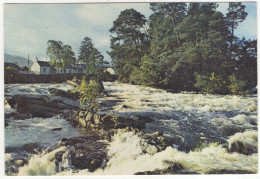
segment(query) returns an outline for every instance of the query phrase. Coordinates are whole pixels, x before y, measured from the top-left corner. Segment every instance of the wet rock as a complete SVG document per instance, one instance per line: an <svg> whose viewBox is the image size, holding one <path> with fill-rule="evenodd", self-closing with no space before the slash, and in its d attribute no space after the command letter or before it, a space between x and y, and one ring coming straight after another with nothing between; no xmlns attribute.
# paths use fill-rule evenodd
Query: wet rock
<svg viewBox="0 0 260 179"><path fill-rule="evenodd" d="M52 99L45 96L29 95L16 95L9 99L11 101L10 103L11 107L15 109L19 114L12 117L18 117L18 119L20 115L24 115L32 117L45 117L43 118L51 117L60 113L60 110L68 109L72 108L73 110L76 107L65 104L61 101Z"/></svg>
<svg viewBox="0 0 260 179"><path fill-rule="evenodd" d="M149 123L154 122L152 121L154 120L149 117L142 116L138 115L139 116L133 116L133 119L140 121L142 121L146 123Z"/></svg>
<svg viewBox="0 0 260 179"><path fill-rule="evenodd" d="M73 92L69 90L70 91L67 91L55 88L50 88L49 91L51 95L59 96L63 97L67 97L73 99L78 99L79 97L79 92Z"/></svg>
<svg viewBox="0 0 260 179"><path fill-rule="evenodd" d="M230 136L235 134L239 132L243 132L245 129L240 126L232 124L226 124L228 125L224 125L220 127L220 133L226 136Z"/></svg>
<svg viewBox="0 0 260 179"><path fill-rule="evenodd" d="M66 146L66 147L65 151L58 152L55 154L56 164L59 165L62 161L66 159L67 160L69 159L72 165L77 169L87 169L91 172L92 172L98 168L102 167L103 164L104 166L104 161L107 161L106 149L106 145L104 143L98 142L97 143L98 138L94 137L76 137L68 139L66 138L61 139L56 146L49 150L48 152L62 146Z"/></svg>
<svg viewBox="0 0 260 179"><path fill-rule="evenodd" d="M19 155L17 156L24 158L29 158L27 157L34 154L38 154L42 152L43 151L43 147L36 143L31 143L18 147L19 146L10 147L6 147L5 150L6 153L14 153Z"/></svg>
<svg viewBox="0 0 260 179"><path fill-rule="evenodd" d="M53 95L65 97L67 96L67 92L63 90L55 88L52 88L48 89L48 90L52 96Z"/></svg>
<svg viewBox="0 0 260 179"><path fill-rule="evenodd" d="M5 119L11 118L12 117L18 114L15 112L8 112L10 113L5 113Z"/></svg>
<svg viewBox="0 0 260 179"><path fill-rule="evenodd" d="M5 127L9 126L8 122L5 121Z"/></svg>
<svg viewBox="0 0 260 179"><path fill-rule="evenodd" d="M209 174L256 174L256 173L244 170L231 170L225 169L227 170L222 169L224 170L213 170L208 173Z"/></svg>
<svg viewBox="0 0 260 179"><path fill-rule="evenodd" d="M99 93L102 94L103 93L105 89L103 84L102 81L98 81L99 87Z"/></svg>
<svg viewBox="0 0 260 179"><path fill-rule="evenodd" d="M55 128L51 129L51 131L55 131L62 130L62 128Z"/></svg>
<svg viewBox="0 0 260 179"><path fill-rule="evenodd" d="M78 111L80 112L76 112L74 118L74 122L78 123L80 126L88 128L97 129L104 129L106 130L124 128L128 127L135 128L140 130L145 128L145 122L140 120L129 118L128 118L117 116L110 114L100 115L91 111Z"/></svg>
<svg viewBox="0 0 260 179"><path fill-rule="evenodd" d="M73 81L75 80L67 80L67 82L66 83L74 87L77 87L79 83L79 81L77 80Z"/></svg>
<svg viewBox="0 0 260 179"><path fill-rule="evenodd" d="M158 153L159 152L165 150L169 145L170 147L170 143L168 143L163 136L163 133L156 132L151 134L146 133L142 133L144 134L140 136L148 143L146 144L148 144L152 145L156 147Z"/></svg>
<svg viewBox="0 0 260 179"><path fill-rule="evenodd" d="M94 113L89 111L85 117L85 121L87 121L92 122L92 118L94 115Z"/></svg>
<svg viewBox="0 0 260 179"><path fill-rule="evenodd" d="M254 153L257 153L257 147L251 146L253 145L248 146L248 145L240 141L237 141L233 142L229 148L229 152L235 152L240 153L246 155L250 155Z"/></svg>
<svg viewBox="0 0 260 179"><path fill-rule="evenodd" d="M242 133L238 133L233 136L229 137L231 138L229 140L228 138L229 146L228 145L229 152L235 152L240 153L246 155L250 155L254 153L257 153L258 149L258 135L257 131L246 131Z"/></svg>
<svg viewBox="0 0 260 179"><path fill-rule="evenodd" d="M137 175L157 175L174 174L200 174L194 171L188 170L183 168L183 166L177 163L174 164L165 169L157 169L153 171L138 172L134 174Z"/></svg>
<svg viewBox="0 0 260 179"><path fill-rule="evenodd" d="M16 175L19 171L19 167L21 167L29 163L28 162L26 159L22 158L16 158L5 162L5 174L9 176Z"/></svg>

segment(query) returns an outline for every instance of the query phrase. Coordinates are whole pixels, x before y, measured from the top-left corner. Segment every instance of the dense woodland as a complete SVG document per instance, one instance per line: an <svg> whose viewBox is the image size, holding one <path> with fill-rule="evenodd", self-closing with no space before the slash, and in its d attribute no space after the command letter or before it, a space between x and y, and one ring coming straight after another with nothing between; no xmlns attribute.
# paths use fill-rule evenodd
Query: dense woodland
<svg viewBox="0 0 260 179"><path fill-rule="evenodd" d="M111 51L107 53L112 57L112 62L118 73L120 82L138 84L161 88L168 89L174 92L181 91L200 91L209 93L226 94L246 94L257 85L257 41L238 38L235 34L235 30L241 22L246 19L245 5L241 3L229 3L228 13L224 15L217 10L217 3L191 3L188 5L185 3L151 3L150 7L153 13L147 21L145 16L133 9L127 9L121 12L117 19L113 22L113 26L110 30L111 34Z"/></svg>
<svg viewBox="0 0 260 179"><path fill-rule="evenodd" d="M246 7L242 3L232 2L229 6L227 14L223 14L217 10L217 3L178 3L151 3L150 7L153 13L147 21L145 16L133 9L127 9L121 12L118 17L113 23L113 27L109 30L111 33L111 51L108 53L112 59L112 63L118 74L118 81L126 83L138 84L166 89L173 92L186 91L196 91L219 94L247 94L257 86L257 41L243 38L238 38L235 34L235 30L241 22L245 20L247 16ZM77 62L86 64L89 74L95 75L98 81L103 72L102 65L107 64L103 56L94 46L90 37L85 37L81 43L77 60L74 53L69 45L65 45L61 42L52 40L48 41L47 53L50 58L50 63L58 68L64 68L69 65Z"/></svg>

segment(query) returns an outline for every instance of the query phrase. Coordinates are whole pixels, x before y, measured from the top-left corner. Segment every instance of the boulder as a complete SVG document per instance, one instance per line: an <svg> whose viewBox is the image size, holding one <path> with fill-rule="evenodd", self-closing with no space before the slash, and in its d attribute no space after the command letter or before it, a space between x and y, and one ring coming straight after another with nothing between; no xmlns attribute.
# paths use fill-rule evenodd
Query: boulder
<svg viewBox="0 0 260 179"><path fill-rule="evenodd" d="M229 148L229 152L235 152L240 153L246 155L250 155L254 153L257 153L257 146L248 145L245 143L241 141L235 141L232 143L231 144Z"/></svg>
<svg viewBox="0 0 260 179"><path fill-rule="evenodd" d="M29 95L16 95L9 99L8 99L10 106L16 110L19 114L12 117L14 118L21 115L25 114L26 116L35 117L45 117L43 118L51 117L60 113L60 110L69 109L76 109L74 108L76 107L65 104L61 101L49 98L45 96Z"/></svg>
<svg viewBox="0 0 260 179"><path fill-rule="evenodd" d="M73 99L78 99L79 97L79 92L75 91L76 92L69 91L71 90L67 91L55 88L50 88L49 91L51 95L59 96L64 97L65 97Z"/></svg>
<svg viewBox="0 0 260 179"><path fill-rule="evenodd" d="M235 134L239 132L242 132L246 129L238 125L232 124L226 124L228 125L224 125L220 127L220 133L226 136L230 136Z"/></svg>
<svg viewBox="0 0 260 179"><path fill-rule="evenodd" d="M56 164L57 165L62 165L63 162L67 162L64 160L69 160L69 163L71 163L75 169L87 169L91 172L92 172L98 168L101 168L105 161L107 161L106 149L106 145L102 142L98 142L96 141L100 138L92 137L74 137L69 139L65 138L63 138L58 142L59 143L47 152L49 152L53 150L62 146L66 146L66 149L55 154ZM58 166L58 168L64 168L59 166Z"/></svg>
<svg viewBox="0 0 260 179"><path fill-rule="evenodd" d="M66 83L74 87L77 87L79 83L78 84L76 79L75 81L73 80L67 80L67 82Z"/></svg>
<svg viewBox="0 0 260 179"><path fill-rule="evenodd" d="M175 163L171 165L168 168L164 169L157 169L153 171L149 171L139 172L135 173L135 175L157 175L174 174L200 174L194 171L188 170L183 168L183 166L177 163Z"/></svg>
<svg viewBox="0 0 260 179"><path fill-rule="evenodd" d="M51 88L47 90L51 93L50 94L52 95L64 97L67 97L67 92L63 90L55 88Z"/></svg>
<svg viewBox="0 0 260 179"><path fill-rule="evenodd" d="M139 120L135 118L129 118L118 116L116 116L112 114L106 114L100 115L92 111L85 110L87 111L82 111L76 112L73 121L79 124L80 126L88 128L97 129L102 129L106 130L115 129L119 129L126 128L126 127L138 129L140 130L145 128L145 122L141 120Z"/></svg>

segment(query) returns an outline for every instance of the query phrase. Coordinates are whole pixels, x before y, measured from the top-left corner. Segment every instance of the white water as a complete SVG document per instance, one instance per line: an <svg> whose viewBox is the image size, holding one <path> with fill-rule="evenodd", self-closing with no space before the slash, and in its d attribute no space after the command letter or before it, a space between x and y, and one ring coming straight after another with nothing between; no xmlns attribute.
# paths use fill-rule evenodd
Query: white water
<svg viewBox="0 0 260 179"><path fill-rule="evenodd" d="M75 129L71 127L70 123L62 118L58 115L51 118L37 118L39 117L22 120L10 120L9 124L10 125L5 128L5 147L21 146L26 144L33 143L37 143L44 147L49 147L49 146L54 144L63 137L79 136L79 132ZM54 128L63 128L60 130L52 131L52 129L56 129Z"/></svg>
<svg viewBox="0 0 260 179"><path fill-rule="evenodd" d="M202 173L208 173L213 171L228 170L242 170L250 172L257 172L258 164L257 153L250 155L245 155L234 152L230 153L221 145L217 143L213 143L198 151L191 151L187 153L179 151L175 148L169 147L159 153L154 146L147 144L145 140L133 132L128 132L121 130L113 137L108 149L110 158L105 169L99 169L92 173L87 170L81 170L77 173L74 173L70 170L58 173L55 173L55 167L52 163L54 152L47 154L33 157L27 166L20 168L19 175L97 175L126 174L133 174L137 172L152 171L156 169L165 169L177 162L186 169ZM219 125L234 123L246 127L252 127L253 123L257 124L257 97L248 97L228 95L227 96L217 95L187 94L172 94L162 90L126 84L113 83L105 82L104 86L111 96L102 98L99 100L111 100L119 98L124 101L114 106L112 110L106 111L107 113L124 114L130 115L136 113L152 113L150 117L154 115L154 121L159 120L169 129L174 129L176 124L169 121L169 119L178 120L183 120L187 117L205 120L211 120L212 124ZM257 131L250 130L228 137L229 147L232 142L236 141L240 141L248 147L257 147ZM40 160L42 162L38 168L36 166ZM143 153L144 147L149 153ZM187 116L178 114L184 112ZM234 114L229 116L229 111ZM124 105L129 107L125 109Z"/></svg>
<svg viewBox="0 0 260 179"><path fill-rule="evenodd" d="M257 168L258 157L257 153L249 156L236 153L228 153L222 146L215 143L212 144L198 152L193 152L185 153L171 147L167 147L164 151L156 153L152 152L150 154L144 153L140 150L144 147L150 148L151 146L138 136L131 132L127 132L120 130L114 137L109 147L109 154L111 158L107 164L107 166L104 170L100 169L97 170L93 173L88 172L88 170L81 170L77 173L73 173L72 171L65 171L60 173L56 173L56 175L123 175L129 175L145 171L152 171L156 169L165 169L175 163L181 164L186 169L206 174L213 171L228 170L243 170L253 172L257 172ZM53 153L50 153L40 158L35 158L31 159L29 166L21 168L19 174L23 172L23 175L30 175L32 171L30 170L37 171L39 176L39 174L44 175L53 174L52 171L56 168L50 169L45 166L40 165L40 170L38 172L38 167L35 170L33 164L37 163L39 160L43 160L43 165L49 165L50 160L52 160ZM231 137L232 140L235 136Z"/></svg>
<svg viewBox="0 0 260 179"><path fill-rule="evenodd" d="M20 157L22 152L23 157L25 152L27 156L27 151L21 151L24 145L29 144L36 144L40 147L46 148L57 143L57 141L64 137L70 138L71 137L80 135L80 131L71 126L72 125L59 114L49 118L44 118L38 117L30 118L23 120L19 120L12 116L5 119L8 123L8 125L5 129L5 148L9 151L11 150L13 156ZM54 98L61 101L66 104L72 105L79 106L79 102L68 98L58 96L54 96L49 93L49 88L54 88L63 90L67 91L73 89L70 85L64 84L11 84L9 85L5 85L5 97L10 97L15 95L36 96L45 96L49 98ZM6 101L4 106L5 114L17 113ZM62 128L59 130L54 130L58 128Z"/></svg>

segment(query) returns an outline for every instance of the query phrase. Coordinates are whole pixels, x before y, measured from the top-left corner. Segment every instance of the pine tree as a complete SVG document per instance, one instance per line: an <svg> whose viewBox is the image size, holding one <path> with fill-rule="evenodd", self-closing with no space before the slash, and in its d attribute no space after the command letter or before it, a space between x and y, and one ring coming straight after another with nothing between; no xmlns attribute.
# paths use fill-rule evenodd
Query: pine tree
<svg viewBox="0 0 260 179"><path fill-rule="evenodd" d="M109 31L116 36L111 36L111 52L108 52L119 75L119 81L128 82L130 76L133 71L134 67L140 67L141 57L146 53L148 42L147 36L144 31L145 25L147 21L145 18L145 16L133 9L127 9L122 11L118 17L113 23L113 27Z"/></svg>

